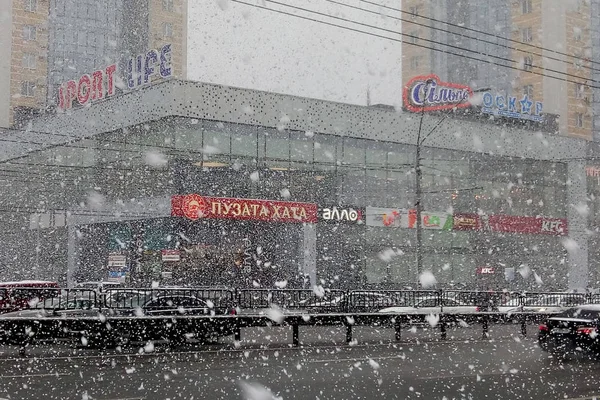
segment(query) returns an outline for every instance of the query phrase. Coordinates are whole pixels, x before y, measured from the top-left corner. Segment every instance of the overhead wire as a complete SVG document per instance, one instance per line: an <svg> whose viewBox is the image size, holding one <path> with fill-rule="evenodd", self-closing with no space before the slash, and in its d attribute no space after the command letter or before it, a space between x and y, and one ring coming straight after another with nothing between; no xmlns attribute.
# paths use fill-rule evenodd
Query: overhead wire
<svg viewBox="0 0 600 400"><path fill-rule="evenodd" d="M414 18L419 18L453 27L458 29L496 38L497 39L502 40L548 52L567 57L573 57L573 56L558 50L550 49L531 43L520 41L510 38L491 33L488 31L481 30L462 25L456 24L446 21L427 16L411 13L407 11L368 0L359 0L362 2L386 9L396 11L405 14L407 14ZM595 62L591 60L589 62L593 64L600 64L600 62ZM550 59L554 59L547 56L543 56ZM435 30L439 28L431 28ZM449 32L454 34L456 32ZM408 23L412 23L410 20Z"/></svg>
<svg viewBox="0 0 600 400"><path fill-rule="evenodd" d="M507 65L489 60L474 57L463 54L459 54L446 50L406 41L353 28L284 11L238 0L230 0L234 2L252 7L303 19L344 29L409 45L468 59L519 71L523 71L522 68L512 65ZM273 0L262 0L266 3L270 3L275 4L304 12L363 26L373 29L417 39L434 44L447 47L453 49L493 58L512 64L518 64L518 61L499 56L491 55L474 50L454 45L399 32L392 30L337 16L283 3ZM550 78L570 83L579 84L584 84L591 88L600 89L600 86L594 86L589 84L589 82L600 83L600 81L589 79L565 72L538 66L531 67L556 74L579 79L583 81L577 81L532 70L526 73Z"/></svg>

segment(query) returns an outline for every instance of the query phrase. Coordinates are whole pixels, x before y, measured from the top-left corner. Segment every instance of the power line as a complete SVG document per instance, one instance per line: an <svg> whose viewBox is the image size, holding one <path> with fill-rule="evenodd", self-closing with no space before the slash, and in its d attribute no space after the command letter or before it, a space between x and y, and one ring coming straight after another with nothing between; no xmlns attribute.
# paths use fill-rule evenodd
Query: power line
<svg viewBox="0 0 600 400"><path fill-rule="evenodd" d="M497 43L492 41L460 33L461 37L480 42L500 47L541 57L551 60L558 61L567 64L571 64L570 61L550 56L515 48L506 44ZM459 34L450 30L437 27L423 23L415 22L414 20L392 16L386 16L392 19L438 31L451 34ZM378 12L371 10L355 6L334 0L324 0L324 1L373 14L381 15ZM586 66L581 67L593 71L600 71L600 69ZM523 42L515 41L516 43L524 45L533 45ZM403 33L402 35L414 38L416 36ZM365 3L376 5L376 3L364 0ZM457 28L468 29L463 26L456 25ZM551 52L551 50L541 47L542 50ZM408 12L398 9L401 13L406 13ZM453 25L452 23L443 22L444 24ZM589 60L590 63L595 64L593 61ZM418 17L431 19L423 16ZM568 57L574 57L568 55L564 55ZM497 38L501 37L495 36ZM504 38L506 40L510 39Z"/></svg>
<svg viewBox="0 0 600 400"><path fill-rule="evenodd" d="M450 51L427 46L416 43L405 42L401 40L346 26L332 23L267 7L255 4L248 3L238 0L230 0L234 2L252 7L265 10L306 20L363 34L409 45L464 58L472 60L515 70L522 71L522 69L511 65L507 65L462 54L454 53ZM579 84L585 83L589 88L600 89L600 86L594 86L590 85L585 82L575 81L534 71L528 71L528 73L540 76L554 79L570 83ZM336 19L369 27L373 29L386 30L382 28L343 18L324 14L327 17ZM435 44L454 48L465 51L472 52L482 55L484 54L468 49L442 43L437 41L427 40ZM318 12L284 4L275 2L272 0L264 0L264 1L282 5L315 14L323 14ZM556 70L545 69L546 71L555 72L562 75L571 75ZM517 63L514 60L504 59L512 63ZM392 31L393 33L402 35L401 33ZM585 81L585 78L579 78ZM426 40L421 38L415 37L419 39Z"/></svg>
<svg viewBox="0 0 600 400"><path fill-rule="evenodd" d="M367 0L359 0L362 2L380 7L386 9L397 11L401 13L410 15L412 17L416 17L443 24L464 30L493 37L497 39L505 40L513 43L530 47L560 55L567 57L572 57L572 55L556 50L549 49L531 43L523 42L488 32L472 28L433 18L411 13L404 10L381 4ZM596 64L600 64L598 63L590 60L591 63Z"/></svg>

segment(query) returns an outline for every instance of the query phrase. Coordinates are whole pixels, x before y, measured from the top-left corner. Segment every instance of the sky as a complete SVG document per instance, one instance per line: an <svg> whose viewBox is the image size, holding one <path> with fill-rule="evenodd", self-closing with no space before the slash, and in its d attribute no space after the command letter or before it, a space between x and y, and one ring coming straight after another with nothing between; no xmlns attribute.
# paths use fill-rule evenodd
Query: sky
<svg viewBox="0 0 600 400"><path fill-rule="evenodd" d="M402 92L401 63L400 22L390 17L400 17L401 13L371 5L360 0L275 0L279 2L389 30L384 31L282 6L267 0L238 0L254 5L287 12L329 22L396 39L396 41L334 27L238 3L233 0L195 0L189 2L188 19L188 79L192 80L362 105L367 104L367 91L369 90L372 104L400 105ZM400 8L400 0L370 0L379 4ZM374 13L349 8L331 1L370 10Z"/></svg>

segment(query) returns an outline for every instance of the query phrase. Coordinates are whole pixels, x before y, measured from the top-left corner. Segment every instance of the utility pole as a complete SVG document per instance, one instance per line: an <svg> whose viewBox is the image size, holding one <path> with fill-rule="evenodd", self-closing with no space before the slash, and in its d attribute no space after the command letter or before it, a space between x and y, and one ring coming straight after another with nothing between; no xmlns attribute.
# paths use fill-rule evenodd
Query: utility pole
<svg viewBox="0 0 600 400"><path fill-rule="evenodd" d="M415 184L416 228L416 265L417 269L416 280L416 288L420 286L419 280L422 270L422 208L422 196L421 183L422 179L421 160L421 148L422 142L421 138L423 121L425 112L426 101L424 100L421 109L421 113L416 143L415 168L415 172L416 180ZM430 79L426 81L424 99L427 98L428 89L433 81Z"/></svg>
<svg viewBox="0 0 600 400"><path fill-rule="evenodd" d="M421 187L422 180L421 159L421 150L423 144L448 117L450 113L445 114L422 139L422 133L423 121L425 112L426 100L429 91L429 87L434 80L427 79L424 90L425 93L423 103L421 106L421 113L416 143L415 175L416 179L415 186L415 198L416 220L416 251L417 277L417 287L420 286L419 278L421 274L423 257L422 252L422 211L423 213L422 197L423 193ZM489 91L491 88L480 88L482 89L473 90L472 93ZM461 100L457 105L461 104L466 101L471 101L471 98Z"/></svg>

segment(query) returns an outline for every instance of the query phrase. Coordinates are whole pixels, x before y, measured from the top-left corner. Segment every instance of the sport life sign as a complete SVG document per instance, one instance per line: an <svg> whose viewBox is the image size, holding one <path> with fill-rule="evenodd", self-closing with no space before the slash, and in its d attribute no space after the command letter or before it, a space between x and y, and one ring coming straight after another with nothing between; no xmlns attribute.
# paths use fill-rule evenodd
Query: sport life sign
<svg viewBox="0 0 600 400"><path fill-rule="evenodd" d="M432 74L431 75L419 76L411 79L404 87L403 95L404 107L411 112L423 112L449 110L459 108L467 108L471 106L469 101L473 93L472 89L466 85L444 82L436 75Z"/></svg>
<svg viewBox="0 0 600 400"><path fill-rule="evenodd" d="M77 80L70 80L62 84L59 88L58 108L64 111L72 108L74 101L83 106L91 102L113 96L116 92L117 78L117 64L112 64L104 68L82 76ZM125 63L126 67L122 80L127 83L128 89L132 90L148 84L152 81L153 77L167 78L172 76L173 72L171 63L172 53L172 44L166 44L160 50L152 49L143 54L132 57Z"/></svg>

